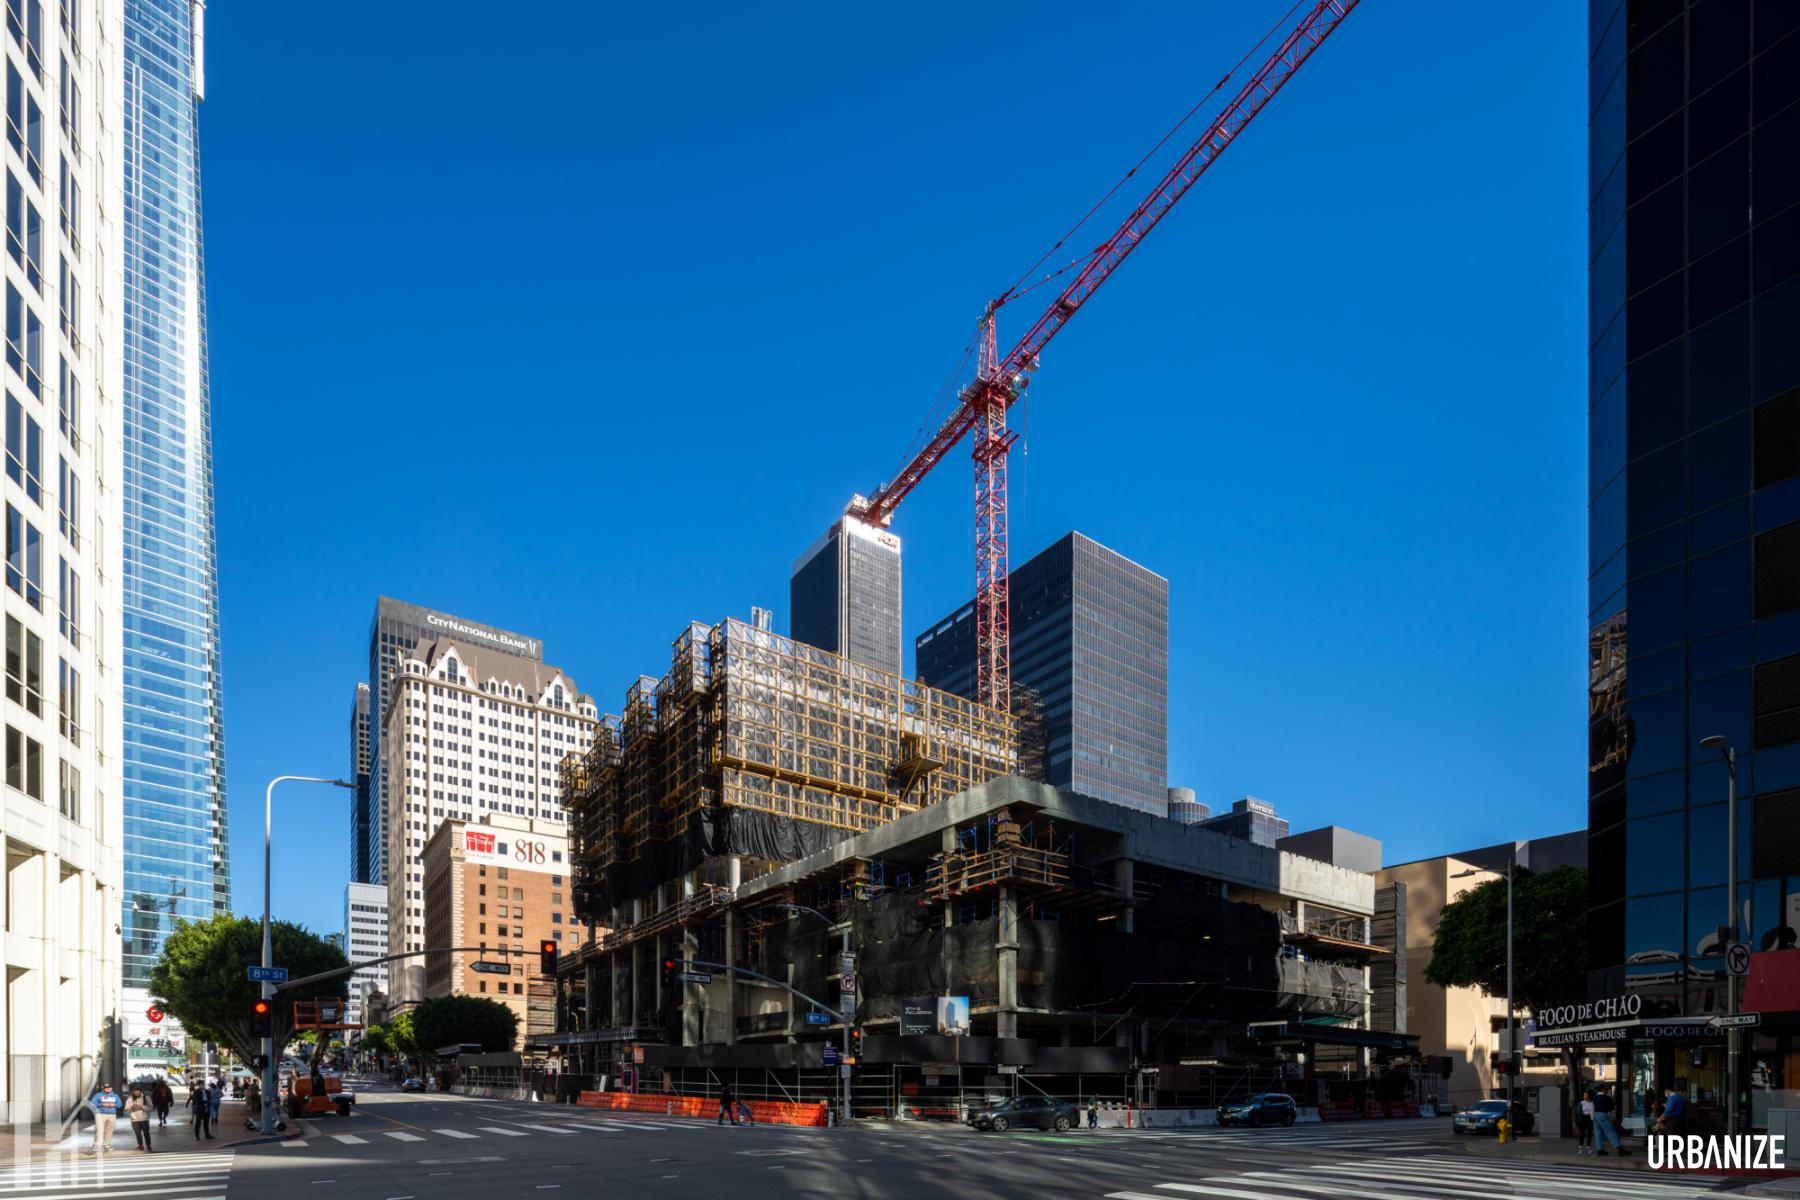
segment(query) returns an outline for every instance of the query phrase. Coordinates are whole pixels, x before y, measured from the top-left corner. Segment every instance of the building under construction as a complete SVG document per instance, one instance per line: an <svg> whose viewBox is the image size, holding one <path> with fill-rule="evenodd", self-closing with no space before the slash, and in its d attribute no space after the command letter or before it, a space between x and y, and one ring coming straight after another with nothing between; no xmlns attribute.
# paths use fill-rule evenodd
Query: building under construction
<svg viewBox="0 0 1800 1200"><path fill-rule="evenodd" d="M528 1049L556 1057L578 1085L712 1095L724 1083L754 1098L829 1099L840 1085L833 1056L851 1024L862 1041L852 1079L861 1115L952 1115L972 1100L1028 1087L1058 1094L1202 1107L1239 1092L1280 1084L1324 1104L1330 1087L1374 1087L1374 1076L1409 1088L1417 1039L1375 1025L1370 970L1395 954L1372 934L1378 892L1369 873L1241 840L1016 778L995 779L946 795L921 775L873 826L755 843L716 811L662 859L663 882L639 891L597 891L610 905L609 931L565 952L559 966L562 1022L556 1035L529 1039ZM705 632L714 650L757 632L735 625ZM951 753L920 748L901 757L942 763ZM638 856L619 863L625 879L643 881ZM984 732L999 733L1006 719L990 713ZM1404 1011L1404 997L1387 997L1387 1011Z"/></svg>
<svg viewBox="0 0 1800 1200"><path fill-rule="evenodd" d="M1004 713L733 619L712 627L696 621L674 641L670 670L659 680L642 676L627 692L622 717L606 716L588 755L563 762L563 798L570 819L577 917L585 923L623 931L666 905L668 887L691 899L765 872L1016 769L1020 723Z"/></svg>

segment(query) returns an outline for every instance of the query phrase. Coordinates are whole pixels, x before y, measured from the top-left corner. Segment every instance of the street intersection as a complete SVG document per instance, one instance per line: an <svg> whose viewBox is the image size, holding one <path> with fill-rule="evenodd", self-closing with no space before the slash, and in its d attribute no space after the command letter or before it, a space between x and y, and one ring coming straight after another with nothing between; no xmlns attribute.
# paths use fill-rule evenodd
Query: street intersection
<svg viewBox="0 0 1800 1200"><path fill-rule="evenodd" d="M780 1196L862 1200L948 1198L1074 1197L1083 1200L1531 1200L1685 1200L1715 1192L1719 1181L1597 1166L1586 1159L1544 1164L1469 1153L1442 1121L1258 1129L1124 1130L983 1134L958 1126L860 1125L847 1131L763 1125L719 1128L715 1123L435 1094L401 1094L382 1084L360 1083L356 1115L299 1122L299 1136L270 1141L250 1139L204 1151L193 1150L185 1129L163 1139L168 1149L148 1157L131 1152L128 1132L108 1159L68 1156L0 1171L0 1200L435 1200L447 1194L558 1200L557 1193L679 1198Z"/></svg>

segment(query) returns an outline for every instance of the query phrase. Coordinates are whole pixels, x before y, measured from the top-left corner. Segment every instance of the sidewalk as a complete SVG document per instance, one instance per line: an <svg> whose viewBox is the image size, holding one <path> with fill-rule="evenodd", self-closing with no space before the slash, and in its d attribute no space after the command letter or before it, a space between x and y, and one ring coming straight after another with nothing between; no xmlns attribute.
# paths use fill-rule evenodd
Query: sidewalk
<svg viewBox="0 0 1800 1200"><path fill-rule="evenodd" d="M228 1150L240 1145L300 1136L296 1123L290 1120L288 1132L266 1140L259 1131L245 1128L245 1103L228 1099L222 1105L212 1140L193 1137L191 1111L179 1106L172 1110L166 1127L151 1120L152 1153L202 1153ZM0 1167L18 1166L22 1159L41 1159L58 1155L88 1157L93 1145L93 1123L84 1119L71 1126L70 1134L59 1138L57 1127L35 1126L25 1147L14 1131L0 1132ZM129 1123L121 1118L116 1124L107 1152L109 1158L137 1157L136 1140Z"/></svg>
<svg viewBox="0 0 1800 1200"><path fill-rule="evenodd" d="M1495 1137L1466 1135L1456 1141L1464 1152L1474 1156L1589 1167L1599 1171L1648 1171L1642 1139L1635 1139L1628 1145L1629 1155L1620 1156L1616 1152L1605 1157L1577 1154L1575 1138L1546 1138L1527 1136L1502 1146Z"/></svg>

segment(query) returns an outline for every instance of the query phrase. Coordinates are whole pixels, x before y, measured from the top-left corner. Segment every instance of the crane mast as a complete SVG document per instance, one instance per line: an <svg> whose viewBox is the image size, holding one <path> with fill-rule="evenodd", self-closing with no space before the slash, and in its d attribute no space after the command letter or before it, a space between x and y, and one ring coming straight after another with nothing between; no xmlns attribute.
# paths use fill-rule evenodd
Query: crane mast
<svg viewBox="0 0 1800 1200"><path fill-rule="evenodd" d="M1007 427L1007 411L1022 395L1038 365L1040 353L1333 32L1361 0L1316 0L1274 51L1108 239L1089 256L1082 268L1003 357L997 352L996 313L1013 296L1010 290L989 304L981 319L976 377L959 392L957 407L894 479L880 486L856 511L862 519L886 526L898 505L965 436L972 432L975 476L977 700L1002 710L1011 706L1007 526L1007 460L1016 435Z"/></svg>

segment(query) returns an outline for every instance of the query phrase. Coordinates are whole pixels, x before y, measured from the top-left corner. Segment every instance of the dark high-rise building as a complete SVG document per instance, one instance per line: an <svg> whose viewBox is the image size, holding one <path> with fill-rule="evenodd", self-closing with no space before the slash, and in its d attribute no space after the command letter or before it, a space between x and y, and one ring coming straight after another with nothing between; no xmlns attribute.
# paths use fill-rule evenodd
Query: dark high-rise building
<svg viewBox="0 0 1800 1200"><path fill-rule="evenodd" d="M1662 1086L1678 1082L1709 1125L1727 1093L1724 1034L1703 1025L1729 1003L1719 930L1727 923L1726 764L1702 739L1720 735L1739 754L1739 936L1757 950L1781 944L1800 909L1800 335L1800 6L1785 0L1711 0L1701 3L1602 0L1590 6L1589 339L1590 696L1588 993L1554 1015L1583 1021L1581 1003L1615 1037L1624 1123L1637 1130ZM1800 1026L1770 1019L1745 1039L1743 1090L1799 1087L1786 1052ZM1540 1018L1539 1047L1593 1040L1593 1033L1561 1034Z"/></svg>
<svg viewBox="0 0 1800 1200"><path fill-rule="evenodd" d="M1037 692L1047 731L1045 783L1161 815L1168 813L1167 772L1168 581L1074 531L1010 573L1009 617L1012 682ZM917 675L927 684L973 698L976 693L975 613L972 601L916 638Z"/></svg>
<svg viewBox="0 0 1800 1200"><path fill-rule="evenodd" d="M402 656L421 646L445 637L454 637L476 647L539 661L543 658L541 641L383 596L378 601L369 639L369 702L372 739L370 757L370 801L368 807L366 857L369 883L388 883L388 771L381 754L380 729L391 694L390 684ZM353 813L353 835L357 830Z"/></svg>
<svg viewBox="0 0 1800 1200"><path fill-rule="evenodd" d="M901 559L900 540L890 532L847 515L836 521L794 565L790 583L790 634L795 640L898 675L902 673Z"/></svg>
<svg viewBox="0 0 1800 1200"><path fill-rule="evenodd" d="M1275 847L1278 841L1289 835L1289 821L1278 816L1272 805L1256 797L1245 797L1233 802L1230 811L1196 822L1200 826L1232 837L1266 847Z"/></svg>
<svg viewBox="0 0 1800 1200"><path fill-rule="evenodd" d="M373 883L370 832L373 820L371 777L372 755L370 709L370 692L368 684L359 682L355 689L350 721L351 773L349 778L354 788L351 803L351 883Z"/></svg>

